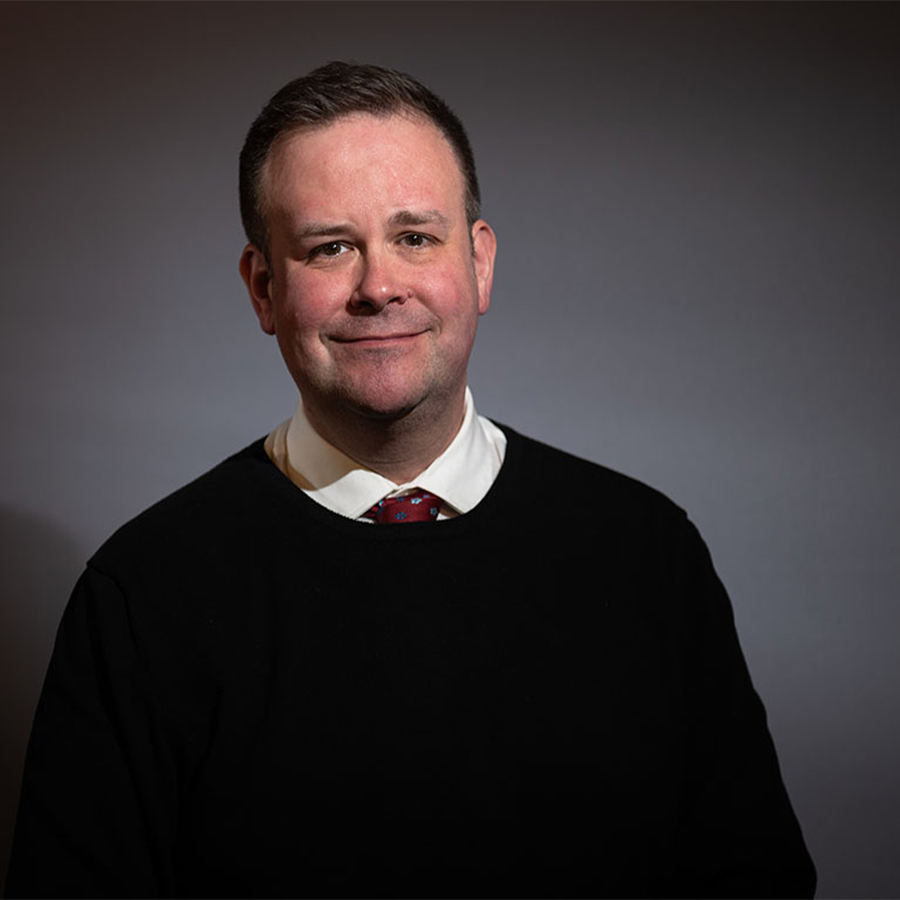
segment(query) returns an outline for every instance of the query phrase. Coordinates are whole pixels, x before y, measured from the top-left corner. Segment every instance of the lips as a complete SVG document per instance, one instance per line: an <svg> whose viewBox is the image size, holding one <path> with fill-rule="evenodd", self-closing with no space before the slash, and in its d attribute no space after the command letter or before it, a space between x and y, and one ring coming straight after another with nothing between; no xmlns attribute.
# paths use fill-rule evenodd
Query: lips
<svg viewBox="0 0 900 900"><path fill-rule="evenodd" d="M422 330L409 332L407 331L382 334L340 335L332 336L331 340L337 343L348 344L375 344L412 339L424 333Z"/></svg>

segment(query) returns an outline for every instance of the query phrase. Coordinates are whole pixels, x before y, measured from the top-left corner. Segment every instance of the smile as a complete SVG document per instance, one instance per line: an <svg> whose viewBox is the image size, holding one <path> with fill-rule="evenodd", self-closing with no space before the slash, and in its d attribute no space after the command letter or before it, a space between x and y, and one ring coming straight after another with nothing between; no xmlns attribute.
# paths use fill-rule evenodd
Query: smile
<svg viewBox="0 0 900 900"><path fill-rule="evenodd" d="M383 335L362 335L358 337L340 337L331 339L336 343L349 345L362 348L368 347L377 348L383 348L391 345L407 343L425 333L423 332L414 332L412 333L398 333Z"/></svg>

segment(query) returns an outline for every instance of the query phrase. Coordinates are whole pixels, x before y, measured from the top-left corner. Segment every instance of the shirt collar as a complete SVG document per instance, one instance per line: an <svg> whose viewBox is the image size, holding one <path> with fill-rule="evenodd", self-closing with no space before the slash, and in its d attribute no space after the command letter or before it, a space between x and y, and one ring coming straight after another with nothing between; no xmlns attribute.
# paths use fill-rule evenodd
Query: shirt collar
<svg viewBox="0 0 900 900"><path fill-rule="evenodd" d="M284 456L279 467L314 500L334 512L352 518L358 518L384 497L403 493L414 488L421 488L438 496L457 513L466 513L476 506L488 492L502 464L506 441L502 431L487 420L477 415L471 392L466 388L464 421L448 448L413 480L399 485L355 461L323 439L310 424L300 399L293 417L272 434L267 444L281 444Z"/></svg>

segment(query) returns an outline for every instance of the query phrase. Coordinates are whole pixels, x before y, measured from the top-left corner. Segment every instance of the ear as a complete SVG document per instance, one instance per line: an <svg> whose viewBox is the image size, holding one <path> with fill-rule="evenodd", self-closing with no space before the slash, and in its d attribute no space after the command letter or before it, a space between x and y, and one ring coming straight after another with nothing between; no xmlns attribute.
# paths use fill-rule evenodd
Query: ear
<svg viewBox="0 0 900 900"><path fill-rule="evenodd" d="M271 293L272 278L266 258L262 251L252 244L248 244L243 251L239 265L239 271L247 287L254 310L258 317L261 328L266 333L270 335L275 334L273 300Z"/></svg>
<svg viewBox="0 0 900 900"><path fill-rule="evenodd" d="M490 302L497 243L496 236L490 226L483 220L477 220L472 227L472 237L473 259L478 291L478 306L480 315L484 315L490 307Z"/></svg>

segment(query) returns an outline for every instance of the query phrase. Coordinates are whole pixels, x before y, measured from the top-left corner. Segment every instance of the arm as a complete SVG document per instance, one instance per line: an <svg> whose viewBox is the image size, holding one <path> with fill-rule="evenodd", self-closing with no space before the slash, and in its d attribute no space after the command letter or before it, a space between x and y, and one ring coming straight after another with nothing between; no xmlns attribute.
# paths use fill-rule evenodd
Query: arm
<svg viewBox="0 0 900 900"><path fill-rule="evenodd" d="M684 787L681 825L673 854L675 883L680 886L680 895L714 897L813 897L816 881L815 871L784 787L762 704L753 687L736 634L730 602L715 572L706 547L690 523L680 562L682 581L699 601L691 635L686 639L688 683L692 686L691 763Z"/></svg>
<svg viewBox="0 0 900 900"><path fill-rule="evenodd" d="M172 850L177 812L175 773L159 709L141 661L124 597L111 578L89 568L79 580L62 620L34 722L26 760L21 799L6 889L7 897L164 896L173 892Z"/></svg>

